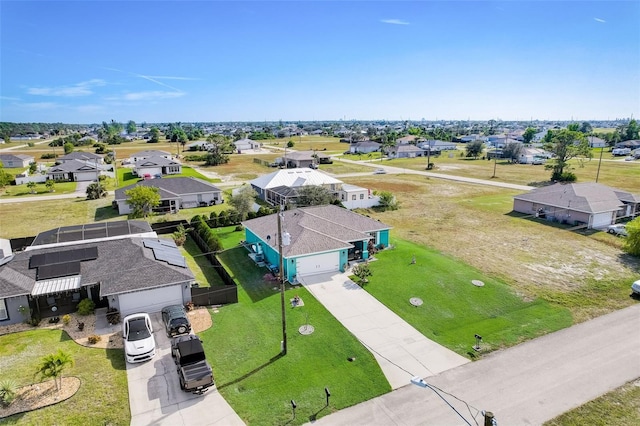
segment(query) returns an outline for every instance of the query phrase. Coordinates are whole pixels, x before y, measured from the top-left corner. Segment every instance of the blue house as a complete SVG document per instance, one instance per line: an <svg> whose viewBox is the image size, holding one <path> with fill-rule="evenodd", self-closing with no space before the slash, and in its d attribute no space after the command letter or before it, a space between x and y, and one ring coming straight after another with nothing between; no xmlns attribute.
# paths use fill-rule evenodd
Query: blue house
<svg viewBox="0 0 640 426"><path fill-rule="evenodd" d="M292 281L297 276L331 272L345 272L349 261L369 259L369 247L387 247L389 243L389 231L391 227L385 224L334 205L326 205L301 208L282 212L283 269L285 279ZM278 249L278 222L276 214L243 221L247 243L255 248L256 252L262 254L267 264L279 265L280 255Z"/></svg>

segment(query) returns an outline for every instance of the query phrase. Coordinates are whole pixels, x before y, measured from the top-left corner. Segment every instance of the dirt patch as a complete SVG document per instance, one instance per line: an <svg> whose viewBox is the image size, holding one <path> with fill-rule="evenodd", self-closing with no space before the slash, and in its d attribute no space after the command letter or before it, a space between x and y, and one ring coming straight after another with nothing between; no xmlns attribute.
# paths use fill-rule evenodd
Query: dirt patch
<svg viewBox="0 0 640 426"><path fill-rule="evenodd" d="M77 392L80 387L81 383L80 379L75 377L62 377L62 382L60 390L56 390L56 386L53 380L21 387L16 393L16 399L6 408L0 407L0 418L2 418L56 404L70 398Z"/></svg>

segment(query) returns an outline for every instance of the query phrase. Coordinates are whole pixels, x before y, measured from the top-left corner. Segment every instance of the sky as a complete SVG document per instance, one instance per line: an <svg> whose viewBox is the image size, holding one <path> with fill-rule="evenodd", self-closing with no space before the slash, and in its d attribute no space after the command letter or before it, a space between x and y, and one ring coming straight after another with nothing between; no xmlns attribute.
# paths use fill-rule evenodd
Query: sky
<svg viewBox="0 0 640 426"><path fill-rule="evenodd" d="M620 1L302 1L10 1L0 0L0 121L27 122L99 123L103 121L170 122L361 120L567 120L584 121L636 117L640 116L640 1Z"/></svg>

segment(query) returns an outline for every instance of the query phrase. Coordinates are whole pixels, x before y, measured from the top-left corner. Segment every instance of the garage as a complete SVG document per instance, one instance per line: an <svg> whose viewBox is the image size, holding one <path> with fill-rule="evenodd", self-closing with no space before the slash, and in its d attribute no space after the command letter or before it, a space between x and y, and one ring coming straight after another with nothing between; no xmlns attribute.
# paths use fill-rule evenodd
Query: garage
<svg viewBox="0 0 640 426"><path fill-rule="evenodd" d="M164 287L118 295L119 303L119 307L122 317L133 313L142 312L152 313L159 312L164 306L175 304L184 304L182 289L182 285L175 285Z"/></svg>
<svg viewBox="0 0 640 426"><path fill-rule="evenodd" d="M297 275L309 275L337 271L339 270L340 252L332 252L328 253L322 254L299 258L296 259L296 271Z"/></svg>
<svg viewBox="0 0 640 426"><path fill-rule="evenodd" d="M613 223L613 217L612 212L606 212L602 213L598 213L591 216L591 227L596 229L605 228L609 225Z"/></svg>

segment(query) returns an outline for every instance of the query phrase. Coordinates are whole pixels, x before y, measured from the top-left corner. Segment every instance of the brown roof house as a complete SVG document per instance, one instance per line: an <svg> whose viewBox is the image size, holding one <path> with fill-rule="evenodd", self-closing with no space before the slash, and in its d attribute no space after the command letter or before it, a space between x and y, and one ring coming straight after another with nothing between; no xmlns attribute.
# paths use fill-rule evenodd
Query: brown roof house
<svg viewBox="0 0 640 426"><path fill-rule="evenodd" d="M634 217L640 214L640 195L621 190L596 183L575 183L563 184L557 183L552 185L535 189L527 193L515 196L513 211L543 217L548 220L575 225L586 224L588 228L602 229L616 222L617 218L628 217Z"/></svg>

